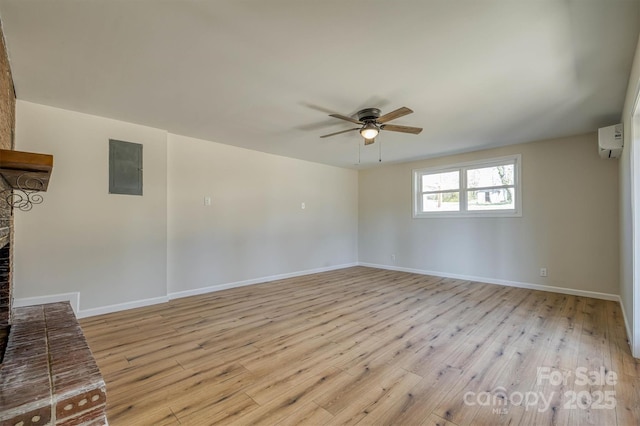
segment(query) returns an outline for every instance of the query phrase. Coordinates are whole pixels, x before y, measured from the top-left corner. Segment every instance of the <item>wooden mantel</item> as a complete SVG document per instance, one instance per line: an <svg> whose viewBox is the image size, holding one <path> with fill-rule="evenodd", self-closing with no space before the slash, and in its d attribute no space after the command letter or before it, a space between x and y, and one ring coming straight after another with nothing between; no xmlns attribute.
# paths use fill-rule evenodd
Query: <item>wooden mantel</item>
<svg viewBox="0 0 640 426"><path fill-rule="evenodd" d="M53 157L52 155L0 149L0 173L10 186L15 189L45 191L47 190L50 177L53 166Z"/></svg>

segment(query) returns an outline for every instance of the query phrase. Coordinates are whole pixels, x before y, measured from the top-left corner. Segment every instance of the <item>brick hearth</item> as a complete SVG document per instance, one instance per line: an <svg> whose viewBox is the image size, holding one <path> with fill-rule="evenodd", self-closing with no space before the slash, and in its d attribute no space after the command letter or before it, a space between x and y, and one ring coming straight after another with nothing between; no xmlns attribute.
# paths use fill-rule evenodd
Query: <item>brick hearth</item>
<svg viewBox="0 0 640 426"><path fill-rule="evenodd" d="M105 415L106 399L105 384L69 303L63 302L15 309L4 361L0 370L0 382L2 386L0 393L0 425L75 425L94 426L107 424Z"/></svg>

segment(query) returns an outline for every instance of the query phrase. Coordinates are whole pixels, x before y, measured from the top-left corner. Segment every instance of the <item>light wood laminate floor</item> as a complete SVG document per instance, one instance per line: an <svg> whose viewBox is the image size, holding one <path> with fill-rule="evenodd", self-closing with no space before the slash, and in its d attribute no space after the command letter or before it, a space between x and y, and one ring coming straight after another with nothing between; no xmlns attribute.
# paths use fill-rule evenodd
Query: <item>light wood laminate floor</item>
<svg viewBox="0 0 640 426"><path fill-rule="evenodd" d="M159 305L85 319L80 321L107 384L108 416L111 426L152 425L262 424L269 425L323 424L476 425L640 425L640 364L630 355L620 306L617 302L360 267L356 267L186 298ZM583 376L594 370L609 378L610 384L599 385L594 376L585 385ZM611 371L617 375L614 385Z"/></svg>

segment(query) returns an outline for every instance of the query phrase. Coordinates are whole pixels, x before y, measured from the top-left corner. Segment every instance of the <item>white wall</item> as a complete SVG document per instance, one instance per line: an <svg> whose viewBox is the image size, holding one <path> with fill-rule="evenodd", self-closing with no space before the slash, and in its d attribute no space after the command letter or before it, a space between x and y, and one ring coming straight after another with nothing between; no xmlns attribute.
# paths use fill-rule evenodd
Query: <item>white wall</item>
<svg viewBox="0 0 640 426"><path fill-rule="evenodd" d="M17 101L16 150L54 154L54 169L44 203L27 212L16 212L15 231L14 296L19 304L38 303L60 299L75 300L80 293L80 315L95 314L167 300L169 293L180 293L222 285L336 267L357 262L357 172L169 134L161 130L21 101ZM144 166L144 193L143 197L108 194L108 142L110 138L143 144ZM210 208L202 205L205 194L213 199Z"/></svg>
<svg viewBox="0 0 640 426"><path fill-rule="evenodd" d="M170 134L165 131L25 102L17 101L16 149L54 154L55 166L45 202L27 213L16 213L15 274L15 298L23 298L79 292L82 310L182 294L216 286L362 262L497 280L538 284L618 295L618 162L601 160L597 155L595 134L532 143L405 164L388 165L359 172L306 162ZM523 218L411 219L411 169L495 157L521 152L523 167ZM144 143L144 197L108 195L108 138ZM549 268L549 278L538 277L539 266ZM204 206L203 197L211 196L212 206ZM391 260L392 252L397 255L395 266Z"/></svg>
<svg viewBox="0 0 640 426"><path fill-rule="evenodd" d="M433 272L444 275L461 275L488 281L501 281L550 286L618 295L618 164L616 160L602 160L598 157L596 134L589 134L567 138L537 142L416 162L392 165L361 171L359 182L359 257L361 262ZM412 219L412 169L492 158L522 153L523 214L521 218L440 218ZM539 267L548 267L548 278L539 277ZM392 261L391 254L396 254L396 262Z"/></svg>
<svg viewBox="0 0 640 426"><path fill-rule="evenodd" d="M358 179L355 171L292 159L176 135L169 135L169 251L169 293L178 293L205 287L321 268L328 268L357 262ZM212 206L204 206L204 196L211 197ZM300 209L304 201L306 209Z"/></svg>
<svg viewBox="0 0 640 426"><path fill-rule="evenodd" d="M633 325L637 323L639 313L634 311L633 300L634 294L633 290L634 282L634 237L633 215L636 214L636 224L640 223L640 209L638 205L640 198L634 198L633 192L640 193L640 188L635 187L632 183L632 156L638 157L640 147L632 136L633 109L640 86L640 39L636 49L623 110L622 121L624 125L624 148L620 163L619 177L620 183L620 194L619 199L620 211L620 296L627 323L627 331L631 334L630 338L635 346L635 356L640 356L640 330ZM640 135L640 128L636 128L636 135ZM633 173L638 174L640 170L636 169Z"/></svg>
<svg viewBox="0 0 640 426"><path fill-rule="evenodd" d="M44 193L45 201L28 212L17 211L15 221L14 298L22 298L73 292L80 292L80 308L87 309L166 295L166 187L166 131L21 101L17 101L16 150L54 154L54 166L48 191ZM108 142L111 138L143 144L144 180L144 196L108 195Z"/></svg>

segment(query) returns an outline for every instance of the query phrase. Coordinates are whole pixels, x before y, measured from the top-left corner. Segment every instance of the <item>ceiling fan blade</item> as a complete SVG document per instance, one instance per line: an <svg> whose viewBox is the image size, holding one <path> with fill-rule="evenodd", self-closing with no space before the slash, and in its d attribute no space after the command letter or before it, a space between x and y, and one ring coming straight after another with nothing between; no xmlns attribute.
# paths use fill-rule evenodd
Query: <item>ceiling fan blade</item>
<svg viewBox="0 0 640 426"><path fill-rule="evenodd" d="M300 102L300 105L302 105L308 108L328 114L333 113L333 110L325 107L302 101L304 102Z"/></svg>
<svg viewBox="0 0 640 426"><path fill-rule="evenodd" d="M418 134L424 129L421 128L408 126L396 125L382 125L381 128L382 130L389 131L401 132L405 133Z"/></svg>
<svg viewBox="0 0 640 426"><path fill-rule="evenodd" d="M353 129L349 129L324 135L320 136L320 138L324 138L340 134L356 130L358 130L361 128L351 128Z"/></svg>
<svg viewBox="0 0 640 426"><path fill-rule="evenodd" d="M370 138L372 139L365 139L365 143L364 141L365 146L368 145L375 143L375 138Z"/></svg>
<svg viewBox="0 0 640 426"><path fill-rule="evenodd" d="M379 123L384 123L414 112L412 110L406 107L402 107L398 109L397 109L382 116L377 119L378 124Z"/></svg>
<svg viewBox="0 0 640 426"><path fill-rule="evenodd" d="M363 124L363 123L353 118L339 114L329 114L329 116L347 121L348 121L355 124Z"/></svg>

